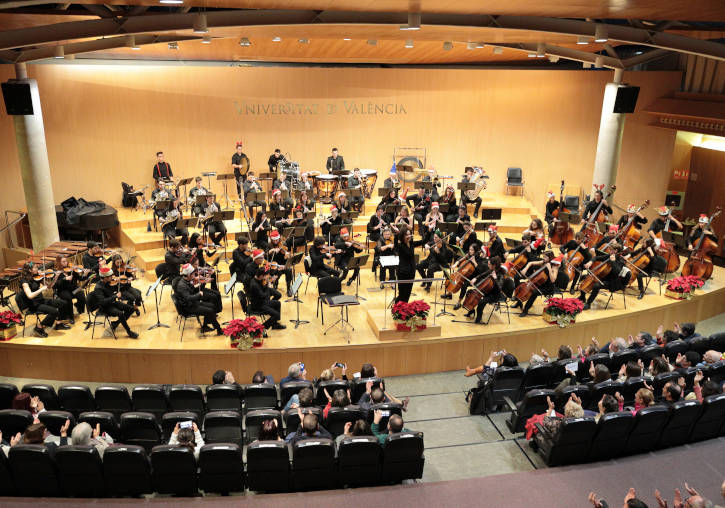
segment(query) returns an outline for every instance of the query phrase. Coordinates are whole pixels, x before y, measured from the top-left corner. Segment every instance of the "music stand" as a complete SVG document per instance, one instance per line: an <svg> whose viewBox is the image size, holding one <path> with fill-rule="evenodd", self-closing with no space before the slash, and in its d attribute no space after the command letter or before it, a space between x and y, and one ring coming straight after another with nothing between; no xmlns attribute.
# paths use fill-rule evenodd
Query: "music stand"
<svg viewBox="0 0 725 508"><path fill-rule="evenodd" d="M226 201L226 206L229 207L230 200L227 191L227 180L236 180L235 174L231 173L225 174L218 174L216 180L222 182L224 191L224 197Z"/></svg>
<svg viewBox="0 0 725 508"><path fill-rule="evenodd" d="M251 192L247 193L245 197L246 205L251 207L253 210L253 216L256 212L256 209L262 205L259 204L249 205L250 202L259 203L261 202L266 203L265 196L266 198L266 193L262 191L263 192Z"/></svg>
<svg viewBox="0 0 725 508"><path fill-rule="evenodd" d="M481 208L480 211L481 214L480 219L484 221L497 221L501 220L502 214L502 208Z"/></svg>
<svg viewBox="0 0 725 508"><path fill-rule="evenodd" d="M266 172L264 173L260 173L258 180L273 180L277 178L277 174L273 172Z"/></svg>
<svg viewBox="0 0 725 508"><path fill-rule="evenodd" d="M267 213L268 217L275 220L279 219L288 218L290 213L290 211L285 209L281 210L273 210L275 211L269 210Z"/></svg>
<svg viewBox="0 0 725 508"><path fill-rule="evenodd" d="M393 188L383 187L379 187L378 190L378 197L384 197L389 194L390 191L394 190Z"/></svg>
<svg viewBox="0 0 725 508"><path fill-rule="evenodd" d="M354 328L349 321L349 311L348 307L351 305L360 305L359 299L353 295L348 295L342 294L332 297L331 296L327 302L329 307L339 307L341 312L340 317L337 321L328 327L322 334L326 335L328 331L334 327L339 323L341 323L341 331L345 334L345 324L349 325L353 332Z"/></svg>
<svg viewBox="0 0 725 508"><path fill-rule="evenodd" d="M155 324L148 328L148 330L161 327L170 328L169 325L164 324L160 322L159 309L159 299L157 295L157 288L162 281L163 275L162 275L150 286L146 292L146 297L147 299L152 291L153 291L155 297L156 307L157 322Z"/></svg>
<svg viewBox="0 0 725 508"><path fill-rule="evenodd" d="M154 209L154 215L153 213L154 221L154 230L158 232L157 223L157 218L158 216L156 212L162 212L166 210L171 207L172 201L170 200L161 200L155 202Z"/></svg>
<svg viewBox="0 0 725 508"><path fill-rule="evenodd" d="M349 261L348 265L348 269L359 268L356 278L356 290L355 297L361 300L367 300L366 298L359 296L359 292L360 274L361 270L367 262L369 258L369 254L364 254L359 256L355 256Z"/></svg>
<svg viewBox="0 0 725 508"><path fill-rule="evenodd" d="M184 194L185 198L188 195L187 190L187 185L193 181L193 179L191 178L184 178L186 179L181 179L177 185L177 189L180 185L184 187ZM186 199L184 199L184 205L182 205L182 208L185 207L188 209L189 207L188 203Z"/></svg>
<svg viewBox="0 0 725 508"><path fill-rule="evenodd" d="M309 211L303 215L303 218L306 220L311 220L315 218L315 212L313 211Z"/></svg>
<svg viewBox="0 0 725 508"><path fill-rule="evenodd" d="M450 207L450 203L439 203L439 212L445 216L447 214L451 212Z"/></svg>
<svg viewBox="0 0 725 508"><path fill-rule="evenodd" d="M329 230L328 235L328 244L332 244L332 238L339 235L342 229L347 227L347 225L345 224L342 224L338 225L332 225Z"/></svg>
<svg viewBox="0 0 725 508"><path fill-rule="evenodd" d="M380 256L379 259L380 266L386 268L391 267L395 267L399 266L399 257L395 255L388 255L384 256ZM375 290L375 289L380 290L380 288L368 288L368 291ZM394 297L397 296L397 283L395 286L396 295L395 293ZM384 302L387 302L387 292L384 298ZM388 285L384 285L385 289L387 290Z"/></svg>
<svg viewBox="0 0 725 508"><path fill-rule="evenodd" d="M302 274L298 274L295 279L291 288L292 298L286 301L296 300L296 319L288 321L295 324L295 329L297 329L299 325L304 324L309 324L310 322L306 320L300 320L300 312L299 307L300 301L298 297L298 291L301 286L303 278Z"/></svg>
<svg viewBox="0 0 725 508"><path fill-rule="evenodd" d="M429 181L416 181L414 184L414 188L417 189L423 188L427 191L431 191L433 188L433 182Z"/></svg>
<svg viewBox="0 0 725 508"><path fill-rule="evenodd" d="M350 176L351 172L352 171L348 170L343 169L341 170L334 170L330 172L339 179Z"/></svg>
<svg viewBox="0 0 725 508"><path fill-rule="evenodd" d="M558 219L562 222L566 222L577 225L581 222L581 217L578 213L573 213L559 212Z"/></svg>
<svg viewBox="0 0 725 508"><path fill-rule="evenodd" d="M465 182L460 182L457 184L457 188L463 192L469 191L471 190L475 190L476 186L476 184L475 183Z"/></svg>
<svg viewBox="0 0 725 508"><path fill-rule="evenodd" d="M225 222L223 221L233 220L235 212L234 210L225 210L220 212L216 212L213 217L213 221L217 222L218 221ZM227 242L226 233L223 239L224 251L224 257L222 258L225 263L229 264L229 261L227 257Z"/></svg>
<svg viewBox="0 0 725 508"><path fill-rule="evenodd" d="M232 273L230 278L224 286L224 294L229 296L230 291L232 292L231 297L232 303L231 301L232 320L234 320L234 297L233 290L237 282L236 272ZM227 325L230 322L228 321L221 324Z"/></svg>
<svg viewBox="0 0 725 508"><path fill-rule="evenodd" d="M438 317L446 315L454 316L454 314L446 310L447 300L449 299L443 298L443 310L434 316ZM450 280L450 274L449 270L443 267L442 272L446 280ZM436 286L436 292L434 296L434 305L437 306L437 301L438 289ZM441 281L443 285L445 281Z"/></svg>
<svg viewBox="0 0 725 508"><path fill-rule="evenodd" d="M352 221L358 217L360 213L361 212L355 211L349 211L341 214L341 218L344 220L348 220Z"/></svg>
<svg viewBox="0 0 725 508"><path fill-rule="evenodd" d="M211 191L211 185L210 180L212 176L216 176L218 172L214 171L209 171L207 172L202 172L202 176L204 176L208 178L208 189L210 193Z"/></svg>
<svg viewBox="0 0 725 508"><path fill-rule="evenodd" d="M445 235L451 234L455 234L458 230L459 223L455 222L442 222L437 225L438 229Z"/></svg>
<svg viewBox="0 0 725 508"><path fill-rule="evenodd" d="M395 217L399 214L400 210L402 210L403 206L404 205L387 205L385 211L386 214L389 214Z"/></svg>

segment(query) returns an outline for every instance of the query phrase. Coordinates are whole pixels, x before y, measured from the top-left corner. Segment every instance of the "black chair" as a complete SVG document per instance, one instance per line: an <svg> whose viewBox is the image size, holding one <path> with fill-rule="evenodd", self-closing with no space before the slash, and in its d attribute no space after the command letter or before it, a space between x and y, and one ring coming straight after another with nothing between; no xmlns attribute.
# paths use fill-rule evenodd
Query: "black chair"
<svg viewBox="0 0 725 508"><path fill-rule="evenodd" d="M204 399L202 391L200 387L196 385L190 385L185 384L181 385L172 385L169 394L169 405L172 411L190 411L196 413L200 418L205 410Z"/></svg>
<svg viewBox="0 0 725 508"><path fill-rule="evenodd" d="M283 416L285 423L285 434L286 436L296 431L301 423L297 408L291 408L284 412ZM303 414L311 413L316 415L318 418L318 422L322 422L323 417L322 414L322 409L316 406L314 407L308 407L300 408Z"/></svg>
<svg viewBox="0 0 725 508"><path fill-rule="evenodd" d="M580 199L578 195L564 195L564 207L573 210L578 210L580 203Z"/></svg>
<svg viewBox="0 0 725 508"><path fill-rule="evenodd" d="M312 382L304 380L300 380L298 381L294 381L288 382L280 386L280 407L284 408L287 403L292 396L292 395L297 394L304 388L308 388L312 389L314 395L314 386Z"/></svg>
<svg viewBox="0 0 725 508"><path fill-rule="evenodd" d="M60 436L61 427L65 424L66 420L71 421L67 432L69 437L75 425L75 418L70 412L64 411L44 411L37 415L40 422L44 424L49 433L55 436Z"/></svg>
<svg viewBox="0 0 725 508"><path fill-rule="evenodd" d="M4 452L0 452L0 496L11 496L15 494L15 487L12 478L9 461Z"/></svg>
<svg viewBox="0 0 725 508"><path fill-rule="evenodd" d="M114 416L112 413L105 411L91 411L82 413L78 416L77 423L81 423L84 422L89 424L94 430L97 424L100 425L101 433L106 433L112 437L114 441L118 441L120 437L120 433L118 425Z"/></svg>
<svg viewBox="0 0 725 508"><path fill-rule="evenodd" d="M535 389L526 393L520 402L514 404L510 399L506 399L507 405L511 412L511 416L506 422L511 432L516 433L523 432L527 420L534 415L546 412L548 408L547 397L554 401L556 397L554 390L548 389Z"/></svg>
<svg viewBox="0 0 725 508"><path fill-rule="evenodd" d="M19 393L18 387L13 384L7 383L0 383L0 410L4 409L8 409L12 408L12 403L14 399Z"/></svg>
<svg viewBox="0 0 725 508"><path fill-rule="evenodd" d="M167 397L166 393L161 385L143 385L139 386L135 386L132 391L132 396L133 410L151 413L159 420L163 414L169 410Z"/></svg>
<svg viewBox="0 0 725 508"><path fill-rule="evenodd" d="M104 497L106 493L104 479L102 461L97 449L92 445L69 445L58 448L55 454L55 459L58 469L58 475L63 492L67 497L78 497L97 498Z"/></svg>
<svg viewBox="0 0 725 508"><path fill-rule="evenodd" d="M617 352L612 354L609 361L609 367L612 379L616 379L619 371L621 367L629 362L637 363L639 357L636 351L631 349L626 350Z"/></svg>
<svg viewBox="0 0 725 508"><path fill-rule="evenodd" d="M258 384L251 384L244 387L243 393L244 407L246 412L259 409L276 409L278 402L277 389L275 385L270 383L262 383Z"/></svg>
<svg viewBox="0 0 725 508"><path fill-rule="evenodd" d="M721 332L710 335L711 343L711 349L718 351L725 351L725 332Z"/></svg>
<svg viewBox="0 0 725 508"><path fill-rule="evenodd" d="M662 400L662 392L663 388L667 383L671 382L676 384L680 376L677 371L670 372L659 374L654 377L652 384L655 400L658 401Z"/></svg>
<svg viewBox="0 0 725 508"><path fill-rule="evenodd" d="M338 467L337 471L339 481L342 486L356 486L377 484L380 480L382 449L376 436L355 436L345 438L339 443L338 454Z"/></svg>
<svg viewBox="0 0 725 508"><path fill-rule="evenodd" d="M633 423L628 436L625 448L628 454L649 452L657 447L664 427L670 417L670 410L666 406L658 405L642 408L635 414Z"/></svg>
<svg viewBox="0 0 725 508"><path fill-rule="evenodd" d="M352 404L357 404L361 397L366 391L367 382L372 382L372 389L381 387L384 379L377 377L372 377L370 378L357 378L350 381L350 398ZM325 406L327 402L325 399Z"/></svg>
<svg viewBox="0 0 725 508"><path fill-rule="evenodd" d="M60 406L56 392L53 386L48 384L27 384L22 387L21 392L29 393L33 397L37 396L43 403L46 410L59 410Z"/></svg>
<svg viewBox="0 0 725 508"><path fill-rule="evenodd" d="M586 382L591 381L589 370L591 364L597 365L601 364L609 368L609 363L610 357L608 353L596 353L580 361L577 372L577 377L580 382Z"/></svg>
<svg viewBox="0 0 725 508"><path fill-rule="evenodd" d="M344 433L344 428L346 423L349 422L353 423L359 419L366 419L367 415L356 406L352 405L341 408L342 407L331 407L324 422L320 422L334 438Z"/></svg>
<svg viewBox="0 0 725 508"><path fill-rule="evenodd" d="M424 454L424 437L422 432L415 432L408 431L388 435L383 448L383 456L381 474L381 481L388 483L398 483L404 480L422 478L425 459Z"/></svg>
<svg viewBox="0 0 725 508"><path fill-rule="evenodd" d="M552 377L550 381L550 386L556 386L564 380L568 375L566 371L566 366L571 363L578 361L570 358L571 359L566 359L556 360L551 362L552 368Z"/></svg>
<svg viewBox="0 0 725 508"><path fill-rule="evenodd" d="M95 337L95 329L97 325L99 325L110 330L111 334L116 341L117 338L115 330L112 326L111 321L111 316L101 308L99 298L97 294L92 291L88 293L86 304L86 310L92 331L92 341ZM96 318L103 318L103 320L99 323Z"/></svg>
<svg viewBox="0 0 725 508"><path fill-rule="evenodd" d="M663 429L658 446L660 448L682 445L689 441L691 431L700 414L702 407L700 403L696 400L682 400L671 404L670 409L671 415Z"/></svg>
<svg viewBox="0 0 725 508"><path fill-rule="evenodd" d="M244 426L246 443L250 443L258 438L259 432L264 421L266 420L277 419L277 424L278 432L282 433L283 423L280 411L271 409L261 409L259 410L248 411L245 416Z"/></svg>
<svg viewBox="0 0 725 508"><path fill-rule="evenodd" d="M125 412L129 412L133 410L132 402L127 389L125 386L105 385L96 387L94 398L98 410L109 412L113 414L117 421L120 421L120 415Z"/></svg>
<svg viewBox="0 0 725 508"><path fill-rule="evenodd" d="M333 297L345 294L342 292L341 279L333 276L329 276L318 279L318 290L317 309L316 316L321 318L321 322L324 326L324 304L330 305Z"/></svg>
<svg viewBox="0 0 725 508"><path fill-rule="evenodd" d="M57 474L57 467L47 447L40 444L18 444L10 448L9 457L9 463L16 490L17 495L25 497L61 497L61 492Z"/></svg>
<svg viewBox="0 0 725 508"><path fill-rule="evenodd" d="M291 483L291 473L288 443L281 441L258 441L248 445L246 457L247 469L247 487L253 491L284 491L289 490Z"/></svg>
<svg viewBox="0 0 725 508"><path fill-rule="evenodd" d="M664 347L656 344L646 346L642 347L639 351L639 356L646 368L648 367L651 360L664 354Z"/></svg>
<svg viewBox="0 0 725 508"><path fill-rule="evenodd" d="M236 384L216 384L206 386L206 399L208 411L236 411L241 412L242 408L242 391L240 386Z"/></svg>
<svg viewBox="0 0 725 508"><path fill-rule="evenodd" d="M382 416L378 426L381 432L386 431L389 419L393 415L397 415L402 417L402 404L396 403L381 403L377 404L373 404L368 412L367 417L369 423L372 424L374 419L374 413L377 409L381 411Z"/></svg>
<svg viewBox="0 0 725 508"><path fill-rule="evenodd" d="M563 418L558 431L553 437L542 425L537 424L538 433L534 436L538 447L538 452L548 466L555 466L571 464L581 462L587 455L597 428L596 420L592 417L585 417L581 418Z"/></svg>
<svg viewBox="0 0 725 508"><path fill-rule="evenodd" d="M592 442L588 457L590 461L602 460L617 457L624 453L627 437L631 428L634 419L632 413L628 411L622 411L605 414L600 417L597 427L597 432Z"/></svg>
<svg viewBox="0 0 725 508"><path fill-rule="evenodd" d="M316 438L303 440L295 443L292 449L293 457L293 480L294 488L298 490L328 488L336 485L335 468L335 444L333 440L325 438Z"/></svg>
<svg viewBox="0 0 725 508"><path fill-rule="evenodd" d="M197 474L197 466L193 451L186 446L170 445L160 445L153 448L150 455L152 470L152 478L155 491L161 494L169 494L177 496L193 496L198 493Z"/></svg>
<svg viewBox="0 0 725 508"><path fill-rule="evenodd" d="M174 270L171 265L164 262L157 265L154 270L157 278L161 277L161 291L159 297L159 302L161 302L164 294L164 289L171 286L174 280L179 275L178 270Z"/></svg>
<svg viewBox="0 0 725 508"><path fill-rule="evenodd" d="M678 354L683 354L690 348L687 342L681 339L679 339L668 343L664 346L663 351L669 362L674 363Z"/></svg>
<svg viewBox="0 0 725 508"><path fill-rule="evenodd" d="M180 331L180 337L179 335L180 342L182 342L185 329L186 322L188 318L195 318L201 328L200 314L184 310L176 294L172 293L171 298L178 316L179 323L178 328Z"/></svg>
<svg viewBox="0 0 725 508"><path fill-rule="evenodd" d="M72 413L76 417L83 412L92 411L96 409L95 401L92 393L89 387L84 385L63 385L58 389L58 394L60 405L64 410Z"/></svg>
<svg viewBox="0 0 725 508"><path fill-rule="evenodd" d="M16 294L14 297L16 305L22 318L22 337L25 337L27 319L30 315L35 317L35 323L34 327L38 327L40 323L40 317L46 314L43 312L35 312L30 310L22 305L24 302L20 299L20 295Z"/></svg>
<svg viewBox="0 0 725 508"><path fill-rule="evenodd" d="M708 396L704 399L702 405L702 410L692 429L690 437L690 441L695 442L716 437L722 433L721 430L725 421L725 393Z"/></svg>
<svg viewBox="0 0 725 508"><path fill-rule="evenodd" d="M185 422L191 422L196 423L198 428L201 430L201 426L199 418L196 413L188 411L171 411L163 415L161 420L162 438L163 442L167 443L170 439L176 425Z"/></svg>
<svg viewBox="0 0 725 508"><path fill-rule="evenodd" d="M320 381L317 385L316 389L315 404L321 407L326 406L328 401L325 392L325 388L331 397L335 391L339 389L345 391L350 388L348 382L344 380L331 380L329 381Z"/></svg>
<svg viewBox="0 0 725 508"><path fill-rule="evenodd" d="M145 450L142 446L123 444L125 445L109 447L104 451L103 462L103 469L107 494L114 496L132 496L136 497L154 492L151 480L151 467Z"/></svg>
<svg viewBox="0 0 725 508"><path fill-rule="evenodd" d="M243 492L245 487L244 480L244 467L241 448L236 444L225 443L223 444L207 444L200 448L198 464L200 469L199 478L199 486L205 493L212 492L227 495L231 492Z"/></svg>
<svg viewBox="0 0 725 508"><path fill-rule="evenodd" d="M558 391L558 395L555 401L555 406L557 411L563 414L566 403L569 401L572 393L576 395L581 401L582 408L585 408L589 406L591 395L591 391L588 385L578 384L576 385L570 385L565 387Z"/></svg>
<svg viewBox="0 0 725 508"><path fill-rule="evenodd" d="M721 360L711 365L707 374L708 378L716 383L721 384L725 379L725 360Z"/></svg>
<svg viewBox="0 0 725 508"><path fill-rule="evenodd" d="M502 315L504 307L505 309L509 326L511 322L510 320L511 308L508 300L512 298L515 288L515 281L510 277L505 277L502 283L501 293L498 299L493 302L491 306L491 310L485 322L487 325L492 318L493 314L497 311Z"/></svg>
<svg viewBox="0 0 725 508"><path fill-rule="evenodd" d="M510 192L509 188L522 188L519 190L517 190L515 194L523 193L523 180L522 169L519 167L508 167L507 170L507 177L505 186L506 188L506 193L509 194Z"/></svg>
<svg viewBox="0 0 725 508"><path fill-rule="evenodd" d="M18 432L22 434L28 426L33 423L33 418L30 412L23 410L5 409L0 411L0 432L2 432L4 439L9 442L10 438L15 436Z"/></svg>
<svg viewBox="0 0 725 508"><path fill-rule="evenodd" d="M527 368L521 382L519 399L521 398L527 393L532 390L542 388L547 388L550 384L554 371L554 366L549 363L542 363L537 365L533 365Z"/></svg>
<svg viewBox="0 0 725 508"><path fill-rule="evenodd" d="M211 411L205 415L204 423L205 443L232 443L241 447L243 446L242 418L240 413L235 411Z"/></svg>
<svg viewBox="0 0 725 508"><path fill-rule="evenodd" d="M694 351L698 353L702 356L706 351L713 349L712 345L714 341L709 337L705 337L699 336L691 340L687 341L689 346L689 350Z"/></svg>
<svg viewBox="0 0 725 508"><path fill-rule="evenodd" d="M626 379L623 383L623 390L621 394L624 399L624 406L634 406L634 403L636 392L642 388L645 388L645 383L647 383L647 378L641 376L636 377L631 377Z"/></svg>
<svg viewBox="0 0 725 508"><path fill-rule="evenodd" d="M518 366L514 367L506 367L502 366L495 369L486 386L486 399L488 402L487 410L494 410L506 404L507 398L514 402L518 402L521 384L524 377L524 369ZM486 376L478 374L480 383Z"/></svg>
<svg viewBox="0 0 725 508"><path fill-rule="evenodd" d="M129 412L121 415L120 428L121 442L125 444L130 444L142 446L149 452L155 446L159 444L162 436L160 427L153 414L146 412Z"/></svg>
<svg viewBox="0 0 725 508"><path fill-rule="evenodd" d="M610 381L605 381L595 384L592 388L592 392L588 408L594 411L598 411L598 404L604 395L609 395L614 396L618 391L621 396L625 388L622 382L608 380Z"/></svg>

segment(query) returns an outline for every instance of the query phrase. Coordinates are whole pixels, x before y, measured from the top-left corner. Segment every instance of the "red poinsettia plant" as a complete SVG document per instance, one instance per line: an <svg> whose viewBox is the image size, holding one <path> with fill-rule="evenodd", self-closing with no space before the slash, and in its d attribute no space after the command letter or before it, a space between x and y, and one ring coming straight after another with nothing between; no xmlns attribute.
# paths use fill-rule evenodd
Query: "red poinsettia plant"
<svg viewBox="0 0 725 508"><path fill-rule="evenodd" d="M391 311L392 315L395 320L403 321L407 321L415 316L415 312L411 306L411 302L397 301L393 306Z"/></svg>
<svg viewBox="0 0 725 508"><path fill-rule="evenodd" d="M420 330L426 327L425 322L429 313L430 307L427 303L421 300L410 302L398 301L392 308L392 315L396 323L397 330L405 331L409 331L413 329Z"/></svg>
<svg viewBox="0 0 725 508"><path fill-rule="evenodd" d="M552 317L560 327L565 327L569 324L574 321L576 315L583 311L583 302L577 298L549 298L546 302L545 313Z"/></svg>
<svg viewBox="0 0 725 508"><path fill-rule="evenodd" d="M14 324L20 324L22 321L22 317L20 314L10 311L5 311L0 313L0 328L8 328Z"/></svg>
<svg viewBox="0 0 725 508"><path fill-rule="evenodd" d="M698 277L690 275L686 276L682 276L673 278L667 281L667 290L677 293L691 293L695 289L700 288L704 285L704 281Z"/></svg>
<svg viewBox="0 0 725 508"><path fill-rule="evenodd" d="M409 303L410 307L415 315L423 319L427 318L431 306L422 300L416 300Z"/></svg>
<svg viewBox="0 0 725 508"><path fill-rule="evenodd" d="M262 323L259 322L256 317L252 316L243 320L239 319L231 320L223 330L224 334L229 336L232 346L242 350L261 345L263 334L265 329Z"/></svg>

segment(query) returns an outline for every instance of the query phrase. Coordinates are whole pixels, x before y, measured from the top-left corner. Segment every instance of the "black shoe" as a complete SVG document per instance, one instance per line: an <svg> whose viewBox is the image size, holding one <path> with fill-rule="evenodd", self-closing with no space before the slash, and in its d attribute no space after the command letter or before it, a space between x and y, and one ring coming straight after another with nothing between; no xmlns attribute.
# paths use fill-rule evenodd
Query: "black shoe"
<svg viewBox="0 0 725 508"><path fill-rule="evenodd" d="M207 324L201 327L201 332L203 333L207 333L213 331L214 329L212 326Z"/></svg>
<svg viewBox="0 0 725 508"><path fill-rule="evenodd" d="M461 308L462 306L461 302L459 302L454 305L453 310L457 310Z"/></svg>
<svg viewBox="0 0 725 508"><path fill-rule="evenodd" d="M353 278L352 278L348 279L348 280L346 284L348 287L352 285L353 281Z"/></svg>
<svg viewBox="0 0 725 508"><path fill-rule="evenodd" d="M474 323L479 324L481 324L482 320L481 321L481 317L477 317L474 322Z"/></svg>
<svg viewBox="0 0 725 508"><path fill-rule="evenodd" d="M516 301L516 303L515 304L510 307L512 308L520 308L522 307L522 303L520 301Z"/></svg>
<svg viewBox="0 0 725 508"><path fill-rule="evenodd" d="M452 294L450 294L446 293L441 296L442 299L452 299Z"/></svg>
<svg viewBox="0 0 725 508"><path fill-rule="evenodd" d="M134 332L129 330L127 333L128 337L132 339L137 339L139 335L138 334Z"/></svg>
<svg viewBox="0 0 725 508"><path fill-rule="evenodd" d="M69 319L69 323L72 325L76 324L75 323L75 319L72 317L70 318Z"/></svg>
<svg viewBox="0 0 725 508"><path fill-rule="evenodd" d="M476 211L473 216L477 219L478 217L478 212Z"/></svg>
<svg viewBox="0 0 725 508"><path fill-rule="evenodd" d="M224 335L224 333L222 329L221 328L221 327L216 330L216 335L219 336Z"/></svg>
<svg viewBox="0 0 725 508"><path fill-rule="evenodd" d="M139 308L136 308L135 311L135 316L139 317L140 316L140 312Z"/></svg>
<svg viewBox="0 0 725 508"><path fill-rule="evenodd" d="M287 293L286 293L288 298L292 297L292 292L290 287L287 288Z"/></svg>
<svg viewBox="0 0 725 508"><path fill-rule="evenodd" d="M426 292L429 293L431 289L431 286L427 285L425 286L424 287Z"/></svg>
<svg viewBox="0 0 725 508"><path fill-rule="evenodd" d="M590 305L589 303L585 303L583 307L583 310L588 310L590 309Z"/></svg>
<svg viewBox="0 0 725 508"><path fill-rule="evenodd" d="M528 311L522 311L519 316L520 317L524 317L528 316Z"/></svg>
<svg viewBox="0 0 725 508"><path fill-rule="evenodd" d="M473 311L469 311L464 315L466 318L470 318L474 316L475 311L471 310Z"/></svg>
<svg viewBox="0 0 725 508"><path fill-rule="evenodd" d="M644 296L645 292L643 291L641 291L638 296L638 297L636 298L641 300Z"/></svg>
<svg viewBox="0 0 725 508"><path fill-rule="evenodd" d="M34 330L35 335L36 335L43 338L48 337L47 331L46 333L45 330L39 327L35 327Z"/></svg>
<svg viewBox="0 0 725 508"><path fill-rule="evenodd" d="M286 325L277 322L271 325L272 330L273 329L278 330L286 329Z"/></svg>
<svg viewBox="0 0 725 508"><path fill-rule="evenodd" d="M56 323L54 327L55 330L68 330L71 328L68 324L62 323Z"/></svg>

